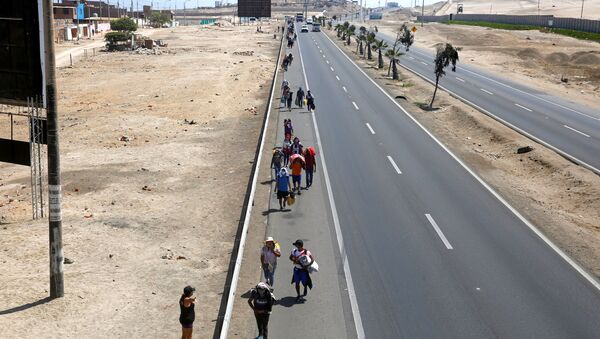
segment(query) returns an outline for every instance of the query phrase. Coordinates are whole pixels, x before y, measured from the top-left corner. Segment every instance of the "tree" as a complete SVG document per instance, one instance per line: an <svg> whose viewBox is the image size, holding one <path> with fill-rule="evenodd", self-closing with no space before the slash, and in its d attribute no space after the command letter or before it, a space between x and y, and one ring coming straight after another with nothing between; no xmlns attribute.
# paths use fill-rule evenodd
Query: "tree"
<svg viewBox="0 0 600 339"><path fill-rule="evenodd" d="M362 43L366 43L366 35L361 33L358 37L359 47L360 55L365 55L364 50L364 44Z"/></svg>
<svg viewBox="0 0 600 339"><path fill-rule="evenodd" d="M155 28L159 28L163 26L163 25L171 22L170 16L166 14L168 13L157 12L153 12L150 16L148 20L149 20L151 26Z"/></svg>
<svg viewBox="0 0 600 339"><path fill-rule="evenodd" d="M327 24L329 30L332 30L332 21L328 21Z"/></svg>
<svg viewBox="0 0 600 339"><path fill-rule="evenodd" d="M350 25L348 21L345 21L342 26L342 40L346 40L347 39L347 35Z"/></svg>
<svg viewBox="0 0 600 339"><path fill-rule="evenodd" d="M392 48L387 50L386 52L386 56L390 59L392 74L392 79L395 80L399 80L399 75L397 67L397 65L399 62L399 57L405 53L400 52L399 48L395 47Z"/></svg>
<svg viewBox="0 0 600 339"><path fill-rule="evenodd" d="M380 69L384 67L383 55L383 51L387 49L388 47L388 43L383 40L375 40L374 45L373 43L373 48L378 51L378 68Z"/></svg>
<svg viewBox="0 0 600 339"><path fill-rule="evenodd" d="M337 21L337 15L333 15L332 18L334 21Z"/></svg>
<svg viewBox="0 0 600 339"><path fill-rule="evenodd" d="M337 37L340 38L341 38L342 30L343 26L340 24L336 24L334 28L334 29L336 32Z"/></svg>
<svg viewBox="0 0 600 339"><path fill-rule="evenodd" d="M372 58L372 47L376 40L375 36L376 37L375 33L371 32L369 32L366 37L367 59L368 58L370 61Z"/></svg>
<svg viewBox="0 0 600 339"><path fill-rule="evenodd" d="M346 35L347 40L346 41L347 45L350 45L351 41L351 36L355 36L356 26L352 25L350 25L347 30Z"/></svg>
<svg viewBox="0 0 600 339"><path fill-rule="evenodd" d="M127 17L122 18L110 21L110 26L111 30L116 31L120 31L131 32L136 31L138 27L136 22L132 19Z"/></svg>
<svg viewBox="0 0 600 339"><path fill-rule="evenodd" d="M414 36L408 27L404 24L403 24L401 28L401 34L400 41L405 47L407 52L408 52L410 47L414 42Z"/></svg>
<svg viewBox="0 0 600 339"><path fill-rule="evenodd" d="M434 72L436 77L435 88L431 102L429 106L431 109L435 98L437 91L440 78L446 74L444 69L451 64L453 65L451 69L454 73L456 70L456 64L459 59L458 49L453 47L451 44L447 43L444 48L438 47L436 55L434 62Z"/></svg>

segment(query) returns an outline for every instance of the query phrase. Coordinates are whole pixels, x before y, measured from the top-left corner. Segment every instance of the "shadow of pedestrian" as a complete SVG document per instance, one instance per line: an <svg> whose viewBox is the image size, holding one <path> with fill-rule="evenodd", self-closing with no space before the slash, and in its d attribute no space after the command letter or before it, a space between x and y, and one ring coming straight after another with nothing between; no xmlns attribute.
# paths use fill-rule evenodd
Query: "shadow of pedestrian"
<svg viewBox="0 0 600 339"><path fill-rule="evenodd" d="M287 296L276 301L276 305L279 305L284 307L289 308L299 303L303 303L303 301L297 302L296 301L296 297L291 296Z"/></svg>
<svg viewBox="0 0 600 339"><path fill-rule="evenodd" d="M4 315L18 312L23 311L36 306L44 304L52 300L49 296L44 298L30 303L4 310L0 310L0 315Z"/></svg>

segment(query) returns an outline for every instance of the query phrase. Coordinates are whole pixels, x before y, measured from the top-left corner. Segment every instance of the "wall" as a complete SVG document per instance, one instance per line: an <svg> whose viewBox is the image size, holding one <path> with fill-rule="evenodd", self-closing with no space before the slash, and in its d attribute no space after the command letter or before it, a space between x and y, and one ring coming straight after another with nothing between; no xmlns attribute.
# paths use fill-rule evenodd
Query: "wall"
<svg viewBox="0 0 600 339"><path fill-rule="evenodd" d="M453 15L435 16L417 16L417 21L421 21L422 19L426 22L446 22L450 20L467 21L477 21L521 25L526 25L544 27L562 28L572 30L596 33L600 33L600 20L593 20L570 18L560 18L549 15L544 15L540 16L534 15L527 15L523 16L513 15L499 15L477 14L451 14Z"/></svg>

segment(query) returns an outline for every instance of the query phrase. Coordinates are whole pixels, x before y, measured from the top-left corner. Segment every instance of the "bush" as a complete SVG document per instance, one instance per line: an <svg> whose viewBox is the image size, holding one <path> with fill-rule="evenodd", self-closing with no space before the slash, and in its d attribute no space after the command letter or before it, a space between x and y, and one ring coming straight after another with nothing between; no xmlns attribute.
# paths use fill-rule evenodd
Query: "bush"
<svg viewBox="0 0 600 339"><path fill-rule="evenodd" d="M159 12L155 12L151 14L149 18L148 17L151 26L155 28L159 28L163 26L163 25L171 22L170 16L165 13Z"/></svg>
<svg viewBox="0 0 600 339"><path fill-rule="evenodd" d="M111 30L118 31L125 31L129 32L136 31L138 27L136 22L133 19L125 17L120 19L112 20L110 23Z"/></svg>
<svg viewBox="0 0 600 339"><path fill-rule="evenodd" d="M127 41L131 38L132 34L131 32L121 31L118 31L114 32L109 32L105 34L105 40L110 43L113 44L117 42Z"/></svg>

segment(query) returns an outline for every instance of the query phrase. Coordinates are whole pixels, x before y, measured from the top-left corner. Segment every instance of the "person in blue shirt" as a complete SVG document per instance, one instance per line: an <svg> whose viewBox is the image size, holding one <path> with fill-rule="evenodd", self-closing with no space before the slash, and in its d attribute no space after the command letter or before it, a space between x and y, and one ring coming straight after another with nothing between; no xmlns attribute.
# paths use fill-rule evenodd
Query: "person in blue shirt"
<svg viewBox="0 0 600 339"><path fill-rule="evenodd" d="M279 174L277 175L277 179L276 192L280 207L280 210L282 210L286 207L287 199L288 195L291 190L291 184L289 179L289 175L286 168L281 168Z"/></svg>

